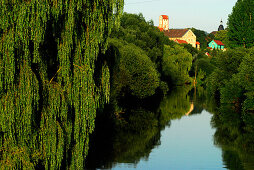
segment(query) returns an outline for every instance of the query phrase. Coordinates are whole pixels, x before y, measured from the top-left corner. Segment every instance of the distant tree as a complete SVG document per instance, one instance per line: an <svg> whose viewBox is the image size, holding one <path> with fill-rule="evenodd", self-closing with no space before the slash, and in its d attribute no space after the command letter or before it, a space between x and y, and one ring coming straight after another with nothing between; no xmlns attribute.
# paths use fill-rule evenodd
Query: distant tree
<svg viewBox="0 0 254 170"><path fill-rule="evenodd" d="M171 45L172 43L168 38L153 25L153 21L146 21L142 14L132 14L124 13L121 19L121 25L120 29L114 31L111 35L112 39L113 38L121 39L129 43L135 44L137 46L141 48L146 55L150 57L153 63L156 63L158 69L160 66L161 61L163 54L163 52L164 44Z"/></svg>
<svg viewBox="0 0 254 170"><path fill-rule="evenodd" d="M155 65L150 59L144 52L143 50L133 44L129 44L123 40L115 39L110 39L110 45L118 48L119 52L117 58L119 58L117 65L113 71L113 80L111 91L111 97L115 99L126 94L135 96L138 98L144 98L150 96L154 94L157 87L159 87L160 83L159 75L155 67Z"/></svg>
<svg viewBox="0 0 254 170"><path fill-rule="evenodd" d="M198 54L199 52L197 48L195 48L190 44L183 44L184 48L190 53L192 54L193 58L195 58Z"/></svg>
<svg viewBox="0 0 254 170"><path fill-rule="evenodd" d="M207 35L206 39L208 43L214 39L215 38L215 34L211 33Z"/></svg>
<svg viewBox="0 0 254 170"><path fill-rule="evenodd" d="M190 81L189 72L191 68L192 64L192 55L183 47L179 45L176 45L172 47L168 46L165 45L165 50L162 62L162 73L165 78L167 81L171 81L170 83L178 85L180 85L191 82Z"/></svg>
<svg viewBox="0 0 254 170"><path fill-rule="evenodd" d="M249 53L249 54L244 57L242 62L240 66L239 67L239 72L238 74L241 79L240 78L240 83L244 89L246 98L243 105L245 111L254 112L254 48L252 48ZM254 127L253 128L254 130Z"/></svg>
<svg viewBox="0 0 254 170"><path fill-rule="evenodd" d="M216 41L217 40L223 41L221 42L227 47L229 42L227 41L229 41L228 38L228 31L226 30L223 30L216 32L215 37Z"/></svg>
<svg viewBox="0 0 254 170"><path fill-rule="evenodd" d="M218 68L215 68L213 72L208 76L207 83L208 91L212 94L219 94L221 93L221 89L226 85L232 89L235 89L235 87L230 87L233 83L235 83L238 77L234 77L234 81L229 79L232 79L233 75L238 73L238 69L243 59L247 54L247 50L243 48L237 48L237 50L234 50L230 49L225 52L218 52L214 57L214 65ZM223 100L227 98L225 94ZM231 93L235 93L235 91L231 91ZM228 81L231 81L231 85L230 82ZM228 91L223 90L226 92Z"/></svg>
<svg viewBox="0 0 254 170"><path fill-rule="evenodd" d="M207 37L207 33L204 31L193 28L191 29L196 36L198 42L200 42L200 46L202 50L203 49L207 48L207 41L208 43Z"/></svg>
<svg viewBox="0 0 254 170"><path fill-rule="evenodd" d="M236 47L243 47L248 48L253 46L254 44L254 1L252 0L238 0L233 8L233 10L228 19L228 30L229 42L229 46L233 48Z"/></svg>
<svg viewBox="0 0 254 170"><path fill-rule="evenodd" d="M213 71L215 68L215 66L211 63L211 59L206 56L205 57L199 58L193 63L193 71L195 71L195 72L200 70L201 69L205 74L205 76L209 76Z"/></svg>

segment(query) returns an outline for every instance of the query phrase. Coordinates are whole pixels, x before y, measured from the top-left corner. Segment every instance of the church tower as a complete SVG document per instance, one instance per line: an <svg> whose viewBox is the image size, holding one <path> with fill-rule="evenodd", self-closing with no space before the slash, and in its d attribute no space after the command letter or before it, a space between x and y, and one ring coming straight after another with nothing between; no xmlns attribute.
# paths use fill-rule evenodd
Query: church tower
<svg viewBox="0 0 254 170"><path fill-rule="evenodd" d="M218 31L224 30L223 21L221 19L221 22L219 23L221 23L218 29Z"/></svg>
<svg viewBox="0 0 254 170"><path fill-rule="evenodd" d="M169 30L169 19L167 15L161 15L159 18L159 28L162 30Z"/></svg>

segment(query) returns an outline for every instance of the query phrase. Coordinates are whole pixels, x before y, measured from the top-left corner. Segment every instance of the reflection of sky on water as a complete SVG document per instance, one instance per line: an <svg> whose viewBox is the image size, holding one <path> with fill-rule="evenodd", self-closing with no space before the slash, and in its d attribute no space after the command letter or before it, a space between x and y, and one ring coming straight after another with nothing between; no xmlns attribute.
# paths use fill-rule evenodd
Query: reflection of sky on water
<svg viewBox="0 0 254 170"><path fill-rule="evenodd" d="M112 169L144 169L148 170L151 169L160 170L169 169L176 170L193 169L197 170L202 169L213 169L211 170L223 169L222 154L222 150L214 146L213 141L213 135L216 130L211 128L210 123L212 115L206 111L204 109L201 114L190 116L185 116L178 120L171 120L171 126L166 128L165 130L161 132L161 145L153 150L150 154L148 161L142 160L136 165L126 164L118 164Z"/></svg>

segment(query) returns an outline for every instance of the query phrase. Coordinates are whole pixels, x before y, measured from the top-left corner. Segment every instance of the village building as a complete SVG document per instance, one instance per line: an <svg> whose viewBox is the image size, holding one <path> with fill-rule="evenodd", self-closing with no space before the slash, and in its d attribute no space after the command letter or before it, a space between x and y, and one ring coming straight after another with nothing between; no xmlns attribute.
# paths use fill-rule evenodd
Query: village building
<svg viewBox="0 0 254 170"><path fill-rule="evenodd" d="M200 49L200 44L197 40L196 42L196 48L199 49Z"/></svg>
<svg viewBox="0 0 254 170"><path fill-rule="evenodd" d="M189 29L169 29L169 17L166 15L161 15L159 18L159 27L157 27L161 30L159 31L163 31L165 35L166 36L171 40L176 42L180 44L190 44L195 48L200 48L200 43L196 41L196 37L194 33Z"/></svg>
<svg viewBox="0 0 254 170"><path fill-rule="evenodd" d="M160 31L163 31L165 35L166 36L171 40L176 42L180 44L189 44L193 46L195 48L200 49L200 44L197 40L196 42L196 35L190 30L192 29L169 29L169 17L166 15L161 15L159 18L159 27ZM225 46L221 41L217 40L212 40L208 45L208 49L216 49L225 50ZM223 22L221 19L221 22L218 28L218 31L224 30ZM214 31L213 34L216 34L217 31Z"/></svg>
<svg viewBox="0 0 254 170"><path fill-rule="evenodd" d="M218 31L220 31L224 30L223 22L222 19L220 23L221 23L219 26Z"/></svg>
<svg viewBox="0 0 254 170"><path fill-rule="evenodd" d="M170 29L169 28L169 17L166 15L161 15L159 18L159 28L161 31L166 30Z"/></svg>
<svg viewBox="0 0 254 170"><path fill-rule="evenodd" d="M219 31L225 30L224 29L223 22L222 19L218 28L218 31L214 31L209 34L217 35L215 34Z"/></svg>
<svg viewBox="0 0 254 170"><path fill-rule="evenodd" d="M165 30L163 31L166 36L171 40L178 42L179 42L180 39L180 43L181 42L185 41L186 42L189 44L191 44L195 49L196 47L196 37L194 33L189 29L168 29L170 30Z"/></svg>
<svg viewBox="0 0 254 170"><path fill-rule="evenodd" d="M226 51L225 45L219 40L212 40L208 45L208 47L207 48L211 50L216 49ZM211 32L211 34L216 35L216 33L219 31L223 31L224 29L223 22L222 19L218 28L218 31L215 31Z"/></svg>
<svg viewBox="0 0 254 170"><path fill-rule="evenodd" d="M213 40L208 44L208 48L210 49L214 49L225 50L225 45L219 40Z"/></svg>
<svg viewBox="0 0 254 170"><path fill-rule="evenodd" d="M185 40L175 39L174 41L179 44L188 44Z"/></svg>

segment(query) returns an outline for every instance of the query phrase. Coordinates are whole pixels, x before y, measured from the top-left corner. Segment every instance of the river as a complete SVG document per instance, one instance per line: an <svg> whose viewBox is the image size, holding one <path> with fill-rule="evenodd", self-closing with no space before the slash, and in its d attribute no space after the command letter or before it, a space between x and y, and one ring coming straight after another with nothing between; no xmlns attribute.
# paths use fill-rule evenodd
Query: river
<svg viewBox="0 0 254 170"><path fill-rule="evenodd" d="M144 170L155 169L166 170L170 169L175 170L185 170L209 169L213 170L226 169L254 169L254 154L244 152L235 147L222 144L221 139L228 140L220 136L221 132L214 126L219 126L215 119L214 113L216 109L214 102L206 99L203 88L198 93L189 87L176 89L162 100L159 107L156 112L152 112L148 111L143 108L133 112L134 118L129 118L128 124L134 124L131 128L121 129L115 132L111 129L107 127L96 128L91 145L87 160L87 169L116 169L114 170L133 169ZM141 124L148 127L145 130ZM149 124L153 124L153 126L146 126ZM149 118L149 122L147 122L146 118Z"/></svg>

